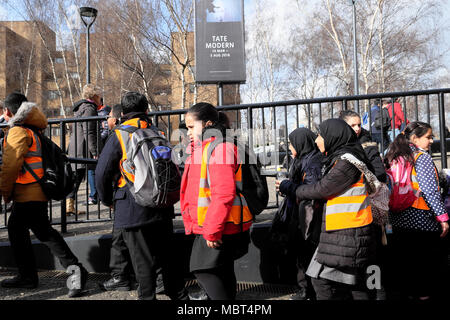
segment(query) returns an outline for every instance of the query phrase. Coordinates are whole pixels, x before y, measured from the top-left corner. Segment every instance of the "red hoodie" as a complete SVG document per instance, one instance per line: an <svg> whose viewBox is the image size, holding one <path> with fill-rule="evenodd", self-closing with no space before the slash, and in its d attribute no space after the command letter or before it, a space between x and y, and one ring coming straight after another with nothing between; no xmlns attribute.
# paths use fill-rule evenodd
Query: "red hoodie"
<svg viewBox="0 0 450 320"><path fill-rule="evenodd" d="M396 102L394 103L395 119L395 127L396 129L400 129L401 128L401 124L403 123L405 119L403 111L400 103ZM388 108L389 115L392 120L392 104L389 104L387 108ZM409 124L409 122L407 119L406 124ZM391 126L392 128L392 124L391 122Z"/></svg>
<svg viewBox="0 0 450 320"><path fill-rule="evenodd" d="M223 143L218 145L212 153L209 163L209 172L211 195L211 203L209 207L202 227L198 226L197 211L202 153L206 144L214 140L214 137L200 142L190 144L191 155L187 158L181 184L180 199L180 205L186 234L202 234L205 240L214 241L220 240L223 234L235 234L241 232L241 225L236 225L232 223L226 223L229 214L231 210L236 193L235 186L235 173L238 168L238 152L236 146L231 143ZM242 230L245 231L250 228L251 222L242 224ZM225 161L230 158L232 161Z"/></svg>

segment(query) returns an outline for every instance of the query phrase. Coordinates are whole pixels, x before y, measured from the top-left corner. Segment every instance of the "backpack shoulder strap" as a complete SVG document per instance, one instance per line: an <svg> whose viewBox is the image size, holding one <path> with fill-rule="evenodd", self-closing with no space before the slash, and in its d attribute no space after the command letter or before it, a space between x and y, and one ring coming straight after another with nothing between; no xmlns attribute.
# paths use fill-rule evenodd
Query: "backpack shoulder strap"
<svg viewBox="0 0 450 320"><path fill-rule="evenodd" d="M115 128L117 129L114 130L119 130L127 132L131 134L135 132L135 131L139 129L139 127L137 127L130 125L124 125L122 124Z"/></svg>

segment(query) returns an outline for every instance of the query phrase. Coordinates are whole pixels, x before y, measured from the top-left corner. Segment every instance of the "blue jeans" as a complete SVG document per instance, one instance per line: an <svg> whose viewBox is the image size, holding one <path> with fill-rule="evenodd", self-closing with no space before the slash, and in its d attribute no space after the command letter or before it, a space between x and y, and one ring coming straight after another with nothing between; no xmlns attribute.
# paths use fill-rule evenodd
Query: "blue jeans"
<svg viewBox="0 0 450 320"><path fill-rule="evenodd" d="M89 198L93 199L97 199L97 192L95 184L95 170L88 170L88 182L90 187L90 191Z"/></svg>

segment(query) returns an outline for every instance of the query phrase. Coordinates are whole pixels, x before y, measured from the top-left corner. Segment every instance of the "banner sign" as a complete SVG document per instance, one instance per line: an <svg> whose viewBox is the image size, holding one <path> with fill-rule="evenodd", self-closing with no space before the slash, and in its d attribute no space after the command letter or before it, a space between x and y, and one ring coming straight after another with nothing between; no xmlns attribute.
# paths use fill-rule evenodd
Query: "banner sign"
<svg viewBox="0 0 450 320"><path fill-rule="evenodd" d="M196 68L196 82L201 83L219 83L223 82L244 83L246 79L246 75L244 47L244 7L243 0L195 0L195 46Z"/></svg>

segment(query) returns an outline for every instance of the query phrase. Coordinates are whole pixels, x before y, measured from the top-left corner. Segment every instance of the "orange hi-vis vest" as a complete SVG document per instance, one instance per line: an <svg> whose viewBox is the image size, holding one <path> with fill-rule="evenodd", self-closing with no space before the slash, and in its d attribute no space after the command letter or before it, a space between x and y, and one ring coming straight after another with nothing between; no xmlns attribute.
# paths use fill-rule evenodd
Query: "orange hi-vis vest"
<svg viewBox="0 0 450 320"><path fill-rule="evenodd" d="M411 172L411 181L413 190L417 197L417 198L411 206L412 207L417 209L426 210L430 210L430 209L426 203L425 199L422 197L422 193L419 187L419 183L417 177L417 173L414 165ZM423 154L423 152L419 152L414 156L414 161L416 162L419 156ZM435 167L435 173L438 180L438 174ZM439 185L438 183L438 187L439 189Z"/></svg>
<svg viewBox="0 0 450 320"><path fill-rule="evenodd" d="M122 151L122 157L120 161L120 166L121 176L118 183L118 187L121 188L126 185L126 179L133 183L134 183L135 179L134 174L126 171L123 166L124 161L127 160L126 141L130 140L132 134L123 130L116 129L115 132L118 138ZM141 128L147 128L148 124L147 122L138 118L134 118L124 122L121 126L123 127L130 126Z"/></svg>
<svg viewBox="0 0 450 320"><path fill-rule="evenodd" d="M211 141L205 145L202 155L201 172L200 180L197 213L198 226L202 227L211 201L211 194L208 164L208 149L211 143ZM249 209L246 201L243 195L236 193L230 213L228 215L226 222L235 224L236 225L247 223L252 221L253 217ZM238 189L242 190L242 165L239 165L239 167L235 174L235 182Z"/></svg>
<svg viewBox="0 0 450 320"><path fill-rule="evenodd" d="M326 206L326 216L325 220L326 226L326 231L337 230L362 227L370 224L373 220L370 202L364 181L364 176L362 173L360 180L351 186L347 191L340 195L328 200Z"/></svg>
<svg viewBox="0 0 450 320"><path fill-rule="evenodd" d="M26 131L32 142L27 152L24 157L24 164L19 172L16 183L21 184L29 184L37 182L30 171L31 169L40 180L44 175L44 171L42 159L42 153L41 144L39 139L37 135L30 129L23 127ZM4 147L6 144L6 137L4 140Z"/></svg>

